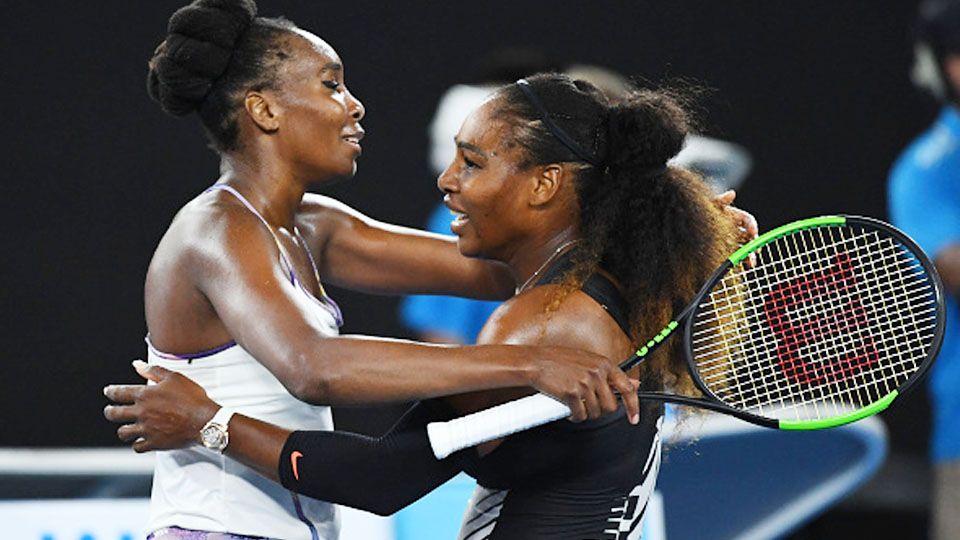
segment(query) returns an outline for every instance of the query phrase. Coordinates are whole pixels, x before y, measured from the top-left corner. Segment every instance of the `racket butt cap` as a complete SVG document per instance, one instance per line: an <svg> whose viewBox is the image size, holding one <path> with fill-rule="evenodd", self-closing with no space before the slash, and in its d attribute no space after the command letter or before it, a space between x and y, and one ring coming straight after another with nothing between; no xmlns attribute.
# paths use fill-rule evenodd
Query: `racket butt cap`
<svg viewBox="0 0 960 540"><path fill-rule="evenodd" d="M446 458L452 451L449 441L448 430L445 429L444 423L440 422L432 422L427 424L427 433L430 445L435 457L439 460Z"/></svg>

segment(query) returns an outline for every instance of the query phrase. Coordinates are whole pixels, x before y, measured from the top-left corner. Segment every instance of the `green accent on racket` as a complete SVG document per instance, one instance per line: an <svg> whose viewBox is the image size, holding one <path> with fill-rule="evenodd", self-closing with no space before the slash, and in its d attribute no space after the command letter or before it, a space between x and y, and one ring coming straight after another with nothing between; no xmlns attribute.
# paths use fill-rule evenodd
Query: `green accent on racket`
<svg viewBox="0 0 960 540"><path fill-rule="evenodd" d="M868 406L856 411L854 411L846 415L824 420L798 421L789 421L783 420L779 422L779 429L783 430L800 431L805 431L822 429L836 427L851 423L878 413L884 410L898 397L899 393L896 389L880 400Z"/></svg>
<svg viewBox="0 0 960 540"><path fill-rule="evenodd" d="M736 265L746 258L751 253L755 251L762 246L771 242L787 234L797 231L814 227L836 225L844 225L846 222L846 218L842 216L819 216L821 217L810 218L789 223L767 232L746 244L732 254L729 258L730 262Z"/></svg>
<svg viewBox="0 0 960 540"><path fill-rule="evenodd" d="M678 395L669 389L637 392L642 400L657 400L708 409L773 429L804 431L842 426L882 411L924 377L939 351L944 335L945 313L943 286L931 261L910 237L888 224L871 218L832 215L801 220L773 229L735 251L709 278L691 302L619 367L628 371L678 334L690 377L703 396ZM569 415L569 408L541 393L427 428L437 456Z"/></svg>

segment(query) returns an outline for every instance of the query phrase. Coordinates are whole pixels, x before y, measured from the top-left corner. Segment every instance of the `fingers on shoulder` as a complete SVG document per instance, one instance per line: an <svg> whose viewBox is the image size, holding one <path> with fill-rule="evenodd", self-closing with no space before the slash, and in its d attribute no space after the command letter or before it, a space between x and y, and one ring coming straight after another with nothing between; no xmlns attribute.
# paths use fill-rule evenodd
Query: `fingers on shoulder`
<svg viewBox="0 0 960 540"><path fill-rule="evenodd" d="M147 385L109 385L104 388L103 392L106 397L112 401L123 404L133 403L140 398Z"/></svg>
<svg viewBox="0 0 960 540"><path fill-rule="evenodd" d="M133 406L107 405L104 409L103 413L105 418L110 421L118 423L135 422L138 417L139 409Z"/></svg>

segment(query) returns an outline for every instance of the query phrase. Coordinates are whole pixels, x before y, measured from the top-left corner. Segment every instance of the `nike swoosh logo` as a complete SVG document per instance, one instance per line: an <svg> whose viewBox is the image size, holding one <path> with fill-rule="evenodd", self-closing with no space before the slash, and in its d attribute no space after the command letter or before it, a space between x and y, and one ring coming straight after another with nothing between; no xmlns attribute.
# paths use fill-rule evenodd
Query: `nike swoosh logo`
<svg viewBox="0 0 960 540"><path fill-rule="evenodd" d="M290 457L291 461L293 474L296 480L299 481L298 466L297 468L298 459L303 456L302 452L296 451L292 452Z"/></svg>

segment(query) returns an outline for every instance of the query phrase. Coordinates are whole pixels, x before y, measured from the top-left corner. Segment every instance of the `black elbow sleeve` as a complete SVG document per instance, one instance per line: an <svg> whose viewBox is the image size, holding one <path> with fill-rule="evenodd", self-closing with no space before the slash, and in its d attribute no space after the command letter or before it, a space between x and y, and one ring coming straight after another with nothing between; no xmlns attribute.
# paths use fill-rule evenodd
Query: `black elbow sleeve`
<svg viewBox="0 0 960 540"><path fill-rule="evenodd" d="M368 511L381 515L390 515L428 493L457 474L476 453L472 448L438 461L433 455L426 432L427 422L449 419L453 412L441 403L427 402L415 405L382 437L374 438L347 432L299 431L292 433L286 442L280 457L279 476L285 488L311 497Z"/></svg>

